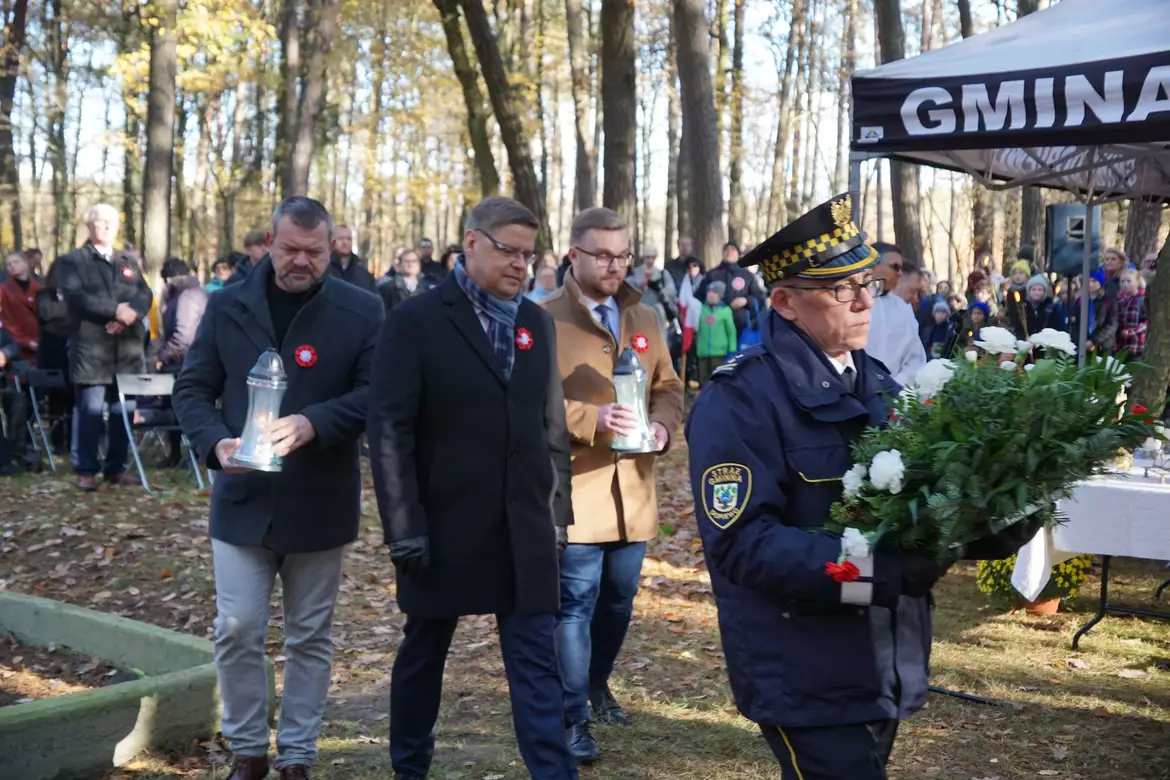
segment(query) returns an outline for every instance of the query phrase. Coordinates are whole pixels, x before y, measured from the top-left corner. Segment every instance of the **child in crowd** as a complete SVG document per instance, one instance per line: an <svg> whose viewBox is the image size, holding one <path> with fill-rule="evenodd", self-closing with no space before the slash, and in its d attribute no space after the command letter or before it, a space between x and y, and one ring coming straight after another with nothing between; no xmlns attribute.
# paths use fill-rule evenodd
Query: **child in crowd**
<svg viewBox="0 0 1170 780"><path fill-rule="evenodd" d="M1120 274L1119 294L1116 299L1116 305L1118 316L1118 334L1115 347L1117 352L1126 351L1131 359L1141 359L1144 354L1148 323L1148 313L1145 294L1141 287L1139 273L1133 269L1127 269Z"/></svg>
<svg viewBox="0 0 1170 780"><path fill-rule="evenodd" d="M1089 299L1087 328L1088 342L1084 347L1088 351L1110 356L1115 350L1118 328L1118 317L1115 302L1106 295L1106 278L1104 268L1098 268L1089 278L1087 289ZM1079 295L1069 314L1069 331L1074 343L1080 348L1081 299Z"/></svg>
<svg viewBox="0 0 1170 780"><path fill-rule="evenodd" d="M981 329L988 324L990 317L988 302L976 301L969 306L966 326L967 330L965 338L961 339L966 349L973 349L975 341L981 339Z"/></svg>
<svg viewBox="0 0 1170 780"><path fill-rule="evenodd" d="M932 308L932 321L929 327L923 332L923 343L928 359L946 357L945 352L955 326L950 319L950 312L947 303L940 301L935 303Z"/></svg>
<svg viewBox="0 0 1170 780"><path fill-rule="evenodd" d="M722 301L727 288L723 281L716 281L708 284L705 301L700 313L696 344L700 382L705 383L712 373L737 347L737 335L731 308Z"/></svg>

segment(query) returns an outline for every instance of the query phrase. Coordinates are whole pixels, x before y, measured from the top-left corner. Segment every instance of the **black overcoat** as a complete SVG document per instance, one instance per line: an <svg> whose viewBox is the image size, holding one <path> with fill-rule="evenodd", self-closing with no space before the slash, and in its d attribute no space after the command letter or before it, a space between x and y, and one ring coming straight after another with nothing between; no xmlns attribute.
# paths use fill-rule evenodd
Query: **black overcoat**
<svg viewBox="0 0 1170 780"><path fill-rule="evenodd" d="M531 348L516 350L512 376L506 381L473 305L450 274L439 287L395 306L389 314L375 361L369 434L374 481L387 543L425 535L430 539L431 569L421 577L399 575L397 594L402 611L423 617L449 617L472 614L556 612L559 602L559 572L554 527L572 524L570 492L571 467L562 388L555 360L555 330L550 316L525 298L520 304L515 328L530 333Z"/></svg>
<svg viewBox="0 0 1170 780"><path fill-rule="evenodd" d="M270 260L265 259L241 282L213 294L175 384L173 402L183 430L210 469L221 468L213 448L221 439L239 437L244 427L248 406L247 376L264 349L278 348L289 380L280 415L303 414L314 425L316 440L285 457L282 472L219 473L216 477L211 498L210 536L235 545L265 545L280 553L307 553L335 548L355 540L359 525L361 487L358 442L363 432L369 400L369 373L384 313L380 298L329 275L291 322L283 344L277 346L266 297L267 280L272 272ZM316 355L313 365L299 366L294 355L303 346L311 346Z"/></svg>
<svg viewBox="0 0 1170 780"><path fill-rule="evenodd" d="M107 262L90 242L58 258L54 265L55 281L67 304L70 317L69 353L71 382L81 385L108 385L114 383L116 374L131 374L144 372L145 325L142 321L151 308L153 294L134 261L121 252L114 252ZM118 303L128 303L138 314L140 318L117 335L106 332L106 325L114 320Z"/></svg>

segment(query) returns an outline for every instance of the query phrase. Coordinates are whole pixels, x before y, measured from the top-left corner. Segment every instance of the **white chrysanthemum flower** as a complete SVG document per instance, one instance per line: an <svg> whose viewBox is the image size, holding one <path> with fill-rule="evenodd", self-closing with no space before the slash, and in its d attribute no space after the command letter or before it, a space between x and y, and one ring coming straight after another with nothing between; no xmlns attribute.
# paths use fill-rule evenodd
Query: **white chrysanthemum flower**
<svg viewBox="0 0 1170 780"><path fill-rule="evenodd" d="M846 528L842 535L842 552L847 557L868 558L871 552L871 547L869 542L860 530L853 528Z"/></svg>
<svg viewBox="0 0 1170 780"><path fill-rule="evenodd" d="M869 478L874 487L880 490L886 490L892 494L900 493L905 470L901 454L898 450L889 450L877 454L874 458L869 470Z"/></svg>
<svg viewBox="0 0 1170 780"><path fill-rule="evenodd" d="M859 463L850 468L842 477L844 495L847 497L856 497L862 492L863 486L863 482L867 474L867 467L863 464Z"/></svg>
<svg viewBox="0 0 1170 780"><path fill-rule="evenodd" d="M965 359L971 362L975 362L978 358L978 354L976 350L969 350L965 352Z"/></svg>
<svg viewBox="0 0 1170 780"><path fill-rule="evenodd" d="M1035 364L1027 364L1023 367L1026 372L1030 372L1035 369Z"/></svg>
<svg viewBox="0 0 1170 780"><path fill-rule="evenodd" d="M1017 365L1014 361L1010 360L1006 360L999 363L999 368L1002 370L1012 371L1016 369Z"/></svg>
<svg viewBox="0 0 1170 780"><path fill-rule="evenodd" d="M1151 437L1145 440L1142 445L1142 449L1149 455L1152 456L1157 454L1161 451L1163 442L1157 438Z"/></svg>
<svg viewBox="0 0 1170 780"><path fill-rule="evenodd" d="M981 339L974 342L977 346L990 353L997 354L1016 353L1016 338L1012 332L1004 328L992 326L981 328L980 333Z"/></svg>
<svg viewBox="0 0 1170 780"><path fill-rule="evenodd" d="M1060 351L1070 355L1076 355L1076 346L1073 342L1069 333L1049 328L1045 328L1038 333L1032 335L1030 339L1033 346Z"/></svg>
<svg viewBox="0 0 1170 780"><path fill-rule="evenodd" d="M1033 345L1030 341L1024 340L1017 340L1016 344L1016 348L1017 352L1022 352L1026 353L1031 351Z"/></svg>
<svg viewBox="0 0 1170 780"><path fill-rule="evenodd" d="M948 359L942 358L929 361L916 373L913 383L919 398L924 401L936 396L952 378L956 367L954 362Z"/></svg>

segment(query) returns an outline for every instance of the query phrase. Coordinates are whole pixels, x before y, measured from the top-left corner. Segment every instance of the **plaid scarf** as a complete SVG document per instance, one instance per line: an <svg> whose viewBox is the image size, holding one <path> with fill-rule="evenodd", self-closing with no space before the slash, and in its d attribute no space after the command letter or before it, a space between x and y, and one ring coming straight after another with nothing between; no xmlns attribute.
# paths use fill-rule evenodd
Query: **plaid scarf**
<svg viewBox="0 0 1170 780"><path fill-rule="evenodd" d="M509 380L515 356L515 322L521 298L519 294L513 299L501 299L481 289L466 273L464 256L460 255L454 267L455 280L468 297L477 311L482 311L489 319L488 332L504 378Z"/></svg>

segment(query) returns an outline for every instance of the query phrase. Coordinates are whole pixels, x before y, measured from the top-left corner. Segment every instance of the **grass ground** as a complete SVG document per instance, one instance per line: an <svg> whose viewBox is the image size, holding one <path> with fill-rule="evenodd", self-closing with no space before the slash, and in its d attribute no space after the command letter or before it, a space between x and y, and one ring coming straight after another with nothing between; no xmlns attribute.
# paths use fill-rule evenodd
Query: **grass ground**
<svg viewBox="0 0 1170 780"><path fill-rule="evenodd" d="M1010 702L1010 707L991 707L932 694L925 710L902 726L889 773L896 780L1018 780L1041 777L1092 780L1164 780L1170 777L1170 623L1110 616L1084 640L1080 652L1070 651L1071 633L1090 616L1098 590L1095 579L1059 615L1041 619L1003 612L976 591L973 566L960 565L938 587L933 667L935 684ZM631 632L616 674L615 691L636 718L628 728L599 728L604 760L581 774L588 780L758 780L778 776L771 755L751 724L739 717L729 697L709 583L693 525L683 449L668 456L660 468L663 535L651 546ZM47 477L0 480L0 586L119 613L197 635L209 636L213 607L205 497L193 492L185 473L159 476L165 488L156 498L125 488L79 496L67 480ZM389 672L403 619L394 606L392 577L373 503L366 501L362 536L349 552L335 628L335 672L317 772L319 780L383 780L390 776L386 736ZM433 779L447 780L520 780L527 777L514 745L504 678L491 618L463 620L450 657ZM109 775L116 780L221 779L227 776L225 748L215 741L148 756ZM1112 580L1118 602L1154 608L1153 590L1166 572L1155 562L1121 561ZM269 649L280 670L279 605L276 601Z"/></svg>

